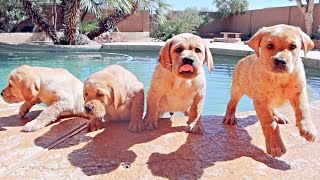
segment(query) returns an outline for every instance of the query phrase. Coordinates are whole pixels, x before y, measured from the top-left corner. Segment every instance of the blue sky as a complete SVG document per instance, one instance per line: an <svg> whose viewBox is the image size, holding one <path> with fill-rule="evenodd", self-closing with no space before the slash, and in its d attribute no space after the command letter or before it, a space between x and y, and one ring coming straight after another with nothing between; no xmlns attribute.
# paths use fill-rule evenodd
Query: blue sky
<svg viewBox="0 0 320 180"><path fill-rule="evenodd" d="M213 11L215 11L215 8L213 4L213 0L170 0L166 0L166 2L172 5L172 9L175 10L183 10L188 7L198 7L199 9L204 8ZM290 2L289 0L248 0L249 2L249 10L256 9L260 9L270 7L277 7L288 6L292 6L296 5L296 2L294 1ZM317 1L318 0L314 1L317 2Z"/></svg>

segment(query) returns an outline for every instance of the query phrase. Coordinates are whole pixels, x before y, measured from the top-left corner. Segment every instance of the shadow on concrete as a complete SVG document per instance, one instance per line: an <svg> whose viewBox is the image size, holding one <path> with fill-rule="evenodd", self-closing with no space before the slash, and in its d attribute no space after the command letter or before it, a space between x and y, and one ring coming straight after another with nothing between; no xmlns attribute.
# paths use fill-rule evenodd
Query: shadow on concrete
<svg viewBox="0 0 320 180"><path fill-rule="evenodd" d="M19 118L19 115L13 115L5 117L0 117L0 131L4 131L7 130L3 127L16 127L23 126L28 122L36 118L42 111L43 110L34 110L36 111L31 111L23 118Z"/></svg>
<svg viewBox="0 0 320 180"><path fill-rule="evenodd" d="M168 119L160 119L159 122L159 126L160 128L153 131L145 131L141 133L133 133L127 130L128 123L124 123L112 122L108 124L108 127L98 134L88 143L82 148L74 151L67 156L73 166L80 167L84 174L89 176L108 173L113 171L122 165L123 169L125 165L129 165L133 163L137 157L136 153L129 149L133 146L133 145L143 143L149 142L163 135L174 132L179 132L183 131L183 127L171 127L171 121ZM77 141L82 137L75 136L72 141ZM86 138L83 139L87 140Z"/></svg>
<svg viewBox="0 0 320 180"><path fill-rule="evenodd" d="M243 157L243 156L250 157L256 161L262 163L271 168L284 171L290 169L290 165L285 162L272 157L256 146L250 143L252 139L244 127L246 127L257 123L257 116L250 116L246 118L238 118L238 125L236 126L224 125L222 122L223 116L209 116L202 122L207 132L203 135L189 134L186 143L174 152L167 154L153 153L149 158L148 163L148 167L151 171L153 175L171 179L200 179L204 171L204 169L215 165L216 162L223 161L228 161Z"/></svg>

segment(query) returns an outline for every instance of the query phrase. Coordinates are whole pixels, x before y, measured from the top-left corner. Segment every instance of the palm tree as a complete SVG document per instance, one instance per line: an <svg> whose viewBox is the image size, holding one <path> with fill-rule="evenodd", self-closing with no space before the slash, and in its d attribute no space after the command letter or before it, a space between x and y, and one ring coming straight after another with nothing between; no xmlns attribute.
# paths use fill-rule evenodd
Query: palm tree
<svg viewBox="0 0 320 180"><path fill-rule="evenodd" d="M64 39L63 44L73 45L76 44L76 40L79 34L80 17L81 11L80 0L62 0L61 4L62 6L63 15L64 35Z"/></svg>
<svg viewBox="0 0 320 180"><path fill-rule="evenodd" d="M42 15L41 10L40 8L32 4L32 2L28 0L23 0L22 3L23 3L23 7L27 14L33 19L34 23L38 25L41 29L42 30L51 38L54 43L55 44L59 44L60 42L55 30L53 29L47 21L46 18Z"/></svg>
<svg viewBox="0 0 320 180"><path fill-rule="evenodd" d="M116 9L114 13L112 13L101 21L99 23L99 27L94 29L87 34L87 36L91 39L98 36L104 32L113 30L117 25L117 24L131 15L137 11L138 6L137 2L134 2L132 5L130 12L128 14L125 10L121 9Z"/></svg>
<svg viewBox="0 0 320 180"><path fill-rule="evenodd" d="M116 9L115 12L111 13L111 14L103 19L99 22L99 27L90 31L87 35L90 39L94 39L93 38L98 36L104 32L111 31L122 21L129 17L130 15L135 13L138 9L139 5L142 8L148 9L155 12L156 16L160 23L164 23L164 22L166 18L165 16L168 11L170 7L170 5L164 2L166 1L162 0L128 0L118 1L115 0L111 1L104 2L107 3L108 7L112 7Z"/></svg>
<svg viewBox="0 0 320 180"><path fill-rule="evenodd" d="M305 5L303 4L301 0L296 0L297 5L304 16L305 20L306 28L306 33L311 37L312 37L312 33L313 17L314 1L315 0L306 0L307 4Z"/></svg>
<svg viewBox="0 0 320 180"><path fill-rule="evenodd" d="M42 30L52 39L55 44L69 44L67 45L76 44L77 39L79 35L80 16L83 9L87 11L95 13L97 15L99 15L99 10L98 6L103 2L109 7L112 7L116 9L114 13L103 19L99 24L99 28L89 32L88 37L92 39L97 36L104 32L115 28L118 23L125 19L130 15L136 12L138 8L139 4L146 8L152 9L151 8L155 9L159 17L165 16L160 14L166 11L164 9L170 7L162 0L97 0L61 0L64 35L63 37L58 38L55 28L54 30L41 13L41 9L37 6L33 4L30 0L22 0L24 9L27 13Z"/></svg>

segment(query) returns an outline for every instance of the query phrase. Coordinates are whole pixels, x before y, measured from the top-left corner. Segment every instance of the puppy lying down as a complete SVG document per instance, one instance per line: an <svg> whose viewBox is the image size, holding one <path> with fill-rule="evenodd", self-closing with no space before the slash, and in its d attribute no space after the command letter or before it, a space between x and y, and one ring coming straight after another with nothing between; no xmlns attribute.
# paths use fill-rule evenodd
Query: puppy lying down
<svg viewBox="0 0 320 180"><path fill-rule="evenodd" d="M130 72L121 66L117 65L112 65L89 76L89 78L85 81L84 85L85 113L90 118L90 122L88 124L88 130L94 131L106 126L106 122L112 121L131 120L128 129L134 132L139 132L144 129L144 125L142 119L144 107L144 91L143 84Z"/></svg>
<svg viewBox="0 0 320 180"><path fill-rule="evenodd" d="M276 108L281 107L289 101L295 112L296 124L302 137L309 141L314 141L317 134L316 130L309 113L309 107L306 86L305 70L301 59L299 55L301 48L305 53L313 48L314 44L308 35L307 35L299 28L287 25L274 25L276 26L265 27L261 29L249 40L248 44L256 53L240 60L236 66L233 75L233 82L231 90L231 98L228 104L226 113L224 119L224 123L229 124L235 124L236 120L235 113L237 104L243 95L247 95L253 99L254 106L262 127L265 138L267 152L273 156L282 156L286 151L280 135L278 123L287 123L287 119L276 111Z"/></svg>
<svg viewBox="0 0 320 180"><path fill-rule="evenodd" d="M42 103L46 104L48 107L43 110L36 119L27 123L23 128L23 131L29 132L30 131L35 131L44 127L52 122L56 121L59 116L82 116L83 110L83 83L66 70L64 69L56 69L44 67L33 67L24 65L17 68L10 73L8 80L8 85L1 93L5 102L10 103L15 103L24 102L21 106L19 112L19 117L24 117L35 104Z"/></svg>
<svg viewBox="0 0 320 180"><path fill-rule="evenodd" d="M188 120L188 130L194 133L203 133L203 128L200 119L206 88L206 81L203 66L204 62L208 63L209 70L213 71L213 58L209 49L203 39L195 35L187 33L183 33L172 38L166 41L165 45L161 50L159 59L159 63L156 67L152 77L151 84L147 99L147 110L145 118L145 122L148 129L151 130L158 127L158 117L160 117L166 112L185 112L189 115Z"/></svg>

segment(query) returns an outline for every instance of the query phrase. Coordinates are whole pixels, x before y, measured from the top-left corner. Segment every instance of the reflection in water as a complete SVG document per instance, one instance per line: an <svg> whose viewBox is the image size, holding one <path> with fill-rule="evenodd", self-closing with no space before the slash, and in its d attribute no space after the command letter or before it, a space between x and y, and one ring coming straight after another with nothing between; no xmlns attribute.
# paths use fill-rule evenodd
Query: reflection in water
<svg viewBox="0 0 320 180"><path fill-rule="evenodd" d="M40 52L22 52L4 51L4 50L0 52L0 89L4 88L7 84L7 76L13 69L21 65L26 64L34 66L39 66L60 68L64 68L68 70L78 78L83 81L85 81L89 75L106 67L112 64L119 64L135 74L142 83L144 84L146 92L149 90L151 76L157 63L158 56L158 52L154 51L130 51L108 52ZM206 74L207 84L207 92L204 107L203 114L223 114L229 99L230 88L232 83L232 75L235 64L240 58L239 57L225 56L215 56L215 68L213 73L208 72L207 66L204 66ZM319 69L311 68L307 68L306 72L308 84L308 92L310 100L320 100L320 73ZM239 104L237 111L248 111L253 110L252 101L247 97L243 97Z"/></svg>

